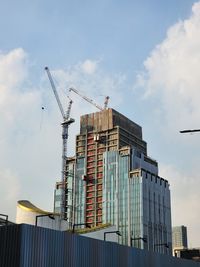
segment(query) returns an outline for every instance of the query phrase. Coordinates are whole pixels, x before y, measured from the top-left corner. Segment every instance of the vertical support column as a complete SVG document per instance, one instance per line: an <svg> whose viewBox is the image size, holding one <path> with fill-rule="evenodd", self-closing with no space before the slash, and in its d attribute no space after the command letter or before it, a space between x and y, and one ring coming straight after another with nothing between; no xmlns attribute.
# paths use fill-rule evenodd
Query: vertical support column
<svg viewBox="0 0 200 267"><path fill-rule="evenodd" d="M88 152L87 145L88 133L86 129L85 140L85 162L84 171L84 175L87 175L87 154Z"/></svg>
<svg viewBox="0 0 200 267"><path fill-rule="evenodd" d="M62 185L61 202L60 208L61 212L60 215L60 219L65 219L65 199L66 178L65 174L66 168L67 150L67 145L68 131L68 127L66 123L62 123L62 138L63 142L62 159Z"/></svg>
<svg viewBox="0 0 200 267"><path fill-rule="evenodd" d="M101 208L102 208L101 213L102 219L102 223L107 223L108 217L108 201L106 197L107 195L107 177L108 159L108 148L109 140L108 131L107 131L104 133L105 135L104 143L105 147L105 153L102 153L102 190L101 188L102 193ZM103 217L104 215L104 219Z"/></svg>
<svg viewBox="0 0 200 267"><path fill-rule="evenodd" d="M88 142L88 132L86 129L85 140L85 154L84 169L84 176L87 177L87 170L88 154L88 146L87 148ZM84 214L84 223L86 223L87 218L86 216L87 212L86 208L87 210L87 180L85 183L85 199Z"/></svg>
<svg viewBox="0 0 200 267"><path fill-rule="evenodd" d="M116 192L115 196L116 198L116 228L119 229L119 157L120 159L119 153L117 153L116 158Z"/></svg>
<svg viewBox="0 0 200 267"><path fill-rule="evenodd" d="M117 150L121 149L120 148L119 144L120 136L120 130L118 126L117 127L117 131L116 132L118 136L117 137Z"/></svg>
<svg viewBox="0 0 200 267"><path fill-rule="evenodd" d="M140 182L139 180L140 188L140 228L141 226L140 231L140 236L143 237L144 237L144 218L143 214L144 216L143 211L144 207L143 202L143 192L144 188L143 175L142 170L140 170ZM143 249L144 249L144 242L140 240L140 248Z"/></svg>
<svg viewBox="0 0 200 267"><path fill-rule="evenodd" d="M97 151L97 142L94 142L95 146L95 166L94 181L94 186L95 190L94 201L94 225L96 228L97 222L97 217L98 219L97 212L97 156L98 158Z"/></svg>
<svg viewBox="0 0 200 267"><path fill-rule="evenodd" d="M131 210L130 195L130 191L131 181L130 174L129 174L127 186L128 186L128 246L131 246L131 241L132 243L131 238L132 238L131 231ZM130 168L129 170L128 174L130 172Z"/></svg>
<svg viewBox="0 0 200 267"><path fill-rule="evenodd" d="M73 198L72 202L73 200L72 204L73 206L72 217L72 224L71 228L75 223L76 225L76 202L77 204L76 199L76 159L75 161L74 166L74 170L73 174L74 172L73 179Z"/></svg>
<svg viewBox="0 0 200 267"><path fill-rule="evenodd" d="M103 157L103 160L105 160L103 175L102 177L103 181L103 189L102 187L103 192L102 205L102 211L103 209L102 214L104 211L104 221L102 222L107 223L107 217L108 207L107 196L106 198L107 194L107 176L108 160L108 155L106 152L106 156Z"/></svg>

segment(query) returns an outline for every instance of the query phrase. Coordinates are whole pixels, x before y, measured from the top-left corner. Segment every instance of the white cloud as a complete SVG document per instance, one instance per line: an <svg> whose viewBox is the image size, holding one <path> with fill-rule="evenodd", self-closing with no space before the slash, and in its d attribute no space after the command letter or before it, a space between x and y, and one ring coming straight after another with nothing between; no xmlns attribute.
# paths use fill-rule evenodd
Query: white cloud
<svg viewBox="0 0 200 267"><path fill-rule="evenodd" d="M1 72L0 79L0 86L5 88L12 88L14 85L15 87L23 81L27 74L26 64L27 56L27 55L23 49L19 48L13 50L6 54L0 53L0 74Z"/></svg>
<svg viewBox="0 0 200 267"><path fill-rule="evenodd" d="M16 208L15 204L17 199L19 198L21 185L20 182L19 177L17 177L17 174L13 173L8 169L7 169L2 170L1 168L0 173L0 192L1 198L0 207L1 213L9 215L12 213L12 215L15 214L16 210Z"/></svg>
<svg viewBox="0 0 200 267"><path fill-rule="evenodd" d="M158 161L163 163L161 165L161 175L167 179L171 185L172 206L173 216L173 223L177 225L183 224L187 226L189 230L189 242L199 247L199 229L198 224L200 220L199 209L198 204L200 200L199 191L200 184L199 177L200 169L199 165L200 155L200 135L180 135L178 130L200 128L200 107L199 103L200 95L200 77L199 73L200 65L200 2L193 4L191 16L185 20L181 20L171 27L169 29L163 42L156 46L144 63L144 72L138 74L136 88L138 86L144 89L143 99L147 104L151 113L151 119L147 128L151 130L154 126L155 142L161 145L156 147L159 154Z"/></svg>
<svg viewBox="0 0 200 267"><path fill-rule="evenodd" d="M180 225L184 225L188 227L188 238L189 244L187 245L199 246L200 233L199 230L200 213L198 212L199 208L199 192L200 184L199 175L195 169L190 171L190 173L186 173L180 170L177 166L160 164L160 170L161 176L166 177L169 179L170 186L172 194L171 195L172 219L172 222L174 226Z"/></svg>
<svg viewBox="0 0 200 267"><path fill-rule="evenodd" d="M144 61L145 72L138 75L138 84L144 86L146 90L145 95L149 97L156 94L161 94L159 99L162 103L162 108L165 113L165 118L168 124L179 125L179 127L189 127L197 125L198 120L200 113L200 107L199 103L200 93L200 77L199 73L200 61L200 15L199 17L200 9L200 4L199 2L193 5L191 17L188 19L177 23L168 30L165 40L154 49L149 57Z"/></svg>
<svg viewBox="0 0 200 267"><path fill-rule="evenodd" d="M26 53L23 49L19 48L6 53L1 53L0 60L0 69L1 73L0 84L0 93L1 97L0 104L1 123L0 132L0 142L1 146L0 155L0 166L1 210L4 209L10 216L13 221L15 218L15 209L18 198L27 198L34 201L40 200L44 197L44 203L49 209L49 196L52 195L53 189L52 181L56 180L56 163L53 170L53 159L50 155L55 152L56 142L52 142L52 145L49 145L55 134L52 138L52 133L55 133L56 129L54 122L54 118L49 110L50 119L45 125L49 131L45 132L40 130L40 124L42 96L42 92L32 86L28 87L26 81L28 78L28 57ZM47 190L40 191L42 183L47 184ZM46 162L52 166L43 170ZM45 142L49 143L44 147ZM56 151L59 151L59 144L58 147ZM48 177L52 173L52 177ZM50 190L50 184L52 187ZM41 193L37 193L39 190Z"/></svg>
<svg viewBox="0 0 200 267"><path fill-rule="evenodd" d="M84 73L85 72L87 74L94 74L97 68L98 62L96 61L92 61L88 59L86 60L80 65Z"/></svg>
<svg viewBox="0 0 200 267"><path fill-rule="evenodd" d="M50 85L47 76L41 73L41 77L38 77L38 81L31 81L29 71L30 65L27 54L22 48L18 48L6 53L0 53L0 116L1 120L0 135L0 185L1 201L0 210L14 220L17 200L22 199L27 199L31 201L36 205L47 210L52 210L53 206L53 194L55 182L61 179L61 166L62 140L61 136L62 128L60 124L63 121ZM97 61L87 60L70 67L66 70L58 70L52 71L57 89L64 107L66 109L68 100L67 98L68 90L72 85L81 90L90 98L96 99L96 102L103 106L104 96L99 96L110 94L112 101L116 105L122 101L120 90L124 79L123 75L110 75L104 72L100 66L96 67ZM76 123L69 130L68 155L74 155L75 136L79 131L79 115L98 110L75 94L70 94L74 102L72 108L72 117L76 118Z"/></svg>
<svg viewBox="0 0 200 267"><path fill-rule="evenodd" d="M11 219L14 219L15 210L16 206L16 202L20 194L21 185L20 178L17 173L17 170L12 169L12 166L16 164L12 162L12 154L16 155L14 141L14 136L12 139L13 132L15 132L16 126L19 123L23 120L23 112L20 113L21 105L29 99L25 94L22 98L20 95L18 86L22 83L27 74L26 61L27 56L25 52L21 49L16 49L6 54L0 53L0 70L1 74L0 79L0 116L1 120L0 135L0 143L1 147L0 154L0 188L1 200L0 209L3 213L11 215Z"/></svg>

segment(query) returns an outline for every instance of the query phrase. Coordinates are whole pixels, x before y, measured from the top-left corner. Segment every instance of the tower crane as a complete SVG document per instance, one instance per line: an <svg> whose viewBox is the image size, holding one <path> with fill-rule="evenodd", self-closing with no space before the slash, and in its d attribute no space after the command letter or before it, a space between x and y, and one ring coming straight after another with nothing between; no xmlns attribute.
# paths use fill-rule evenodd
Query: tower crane
<svg viewBox="0 0 200 267"><path fill-rule="evenodd" d="M97 108L102 111L106 109L107 109L108 104L109 96L106 96L105 99L104 104L104 108L95 103L93 100L87 97L81 93L76 89L71 87L70 89L69 87L69 91L72 91L84 99L88 102L95 106Z"/></svg>
<svg viewBox="0 0 200 267"><path fill-rule="evenodd" d="M76 121L72 118L70 118L71 107L73 102L68 96L69 100L68 106L66 112L65 112L60 100L59 96L56 89L52 76L48 67L45 67L45 70L47 73L52 89L58 105L62 116L63 117L62 130L62 138L63 142L62 149L62 184L61 203L61 218L64 219L65 217L65 170L67 155L67 147L68 135L68 131L69 125L75 122Z"/></svg>

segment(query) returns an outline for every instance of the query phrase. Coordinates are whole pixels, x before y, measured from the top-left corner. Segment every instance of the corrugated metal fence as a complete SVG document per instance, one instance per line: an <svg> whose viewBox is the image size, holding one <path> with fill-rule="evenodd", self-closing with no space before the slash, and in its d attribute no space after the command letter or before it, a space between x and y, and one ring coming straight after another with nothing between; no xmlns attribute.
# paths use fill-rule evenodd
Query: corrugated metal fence
<svg viewBox="0 0 200 267"><path fill-rule="evenodd" d="M0 226L0 266L3 267L71 267L113 267L126 267L130 266L137 267L174 267L178 266L185 267L200 267L200 264L192 261L178 259L166 255L148 252L148 251L131 248L113 243L79 236L75 234L61 232L53 230L23 224L21 225Z"/></svg>

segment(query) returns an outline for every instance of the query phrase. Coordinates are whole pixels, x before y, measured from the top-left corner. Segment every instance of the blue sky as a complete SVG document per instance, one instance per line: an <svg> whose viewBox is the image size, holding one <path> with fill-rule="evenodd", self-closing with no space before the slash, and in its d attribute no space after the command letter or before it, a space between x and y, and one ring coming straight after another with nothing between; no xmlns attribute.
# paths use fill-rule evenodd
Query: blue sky
<svg viewBox="0 0 200 267"><path fill-rule="evenodd" d="M1 50L6 51L18 47L23 47L30 55L32 61L37 63L37 67L43 67L44 63L60 68L62 66L67 66L89 58L96 58L103 57L105 61L105 68L112 72L116 70L129 72L138 69L145 58L154 47L158 43L164 38L167 28L178 20L190 14L193 1L184 1L178 0L174 5L174 1L107 1L60 1L55 4L55 1L1 1L1 23L0 27L1 33Z"/></svg>
<svg viewBox="0 0 200 267"><path fill-rule="evenodd" d="M0 117L2 126L0 132L0 191L2 198L0 205L1 213L8 213L14 220L16 203L20 199L28 199L43 209L52 209L54 182L60 178L61 160L61 117L44 70L46 64L52 70L58 90L65 106L67 88L74 86L99 103L103 103L103 95L110 95L109 107L113 107L143 127L143 139L148 142L148 154L159 162L161 176L169 180L171 185L172 205L172 220L174 225L181 224L188 226L189 244L193 246L199 246L200 233L198 223L200 219L198 212L199 195L200 151L199 134L181 136L178 131L184 128L199 128L199 118L200 114L199 101L200 93L199 88L200 80L198 71L200 66L200 5L198 1L186 0L166 1L160 0L108 1L19 1L1 1L0 16ZM79 129L79 115L96 110L73 94L72 116L77 120L70 130L69 154L73 155L74 137Z"/></svg>

